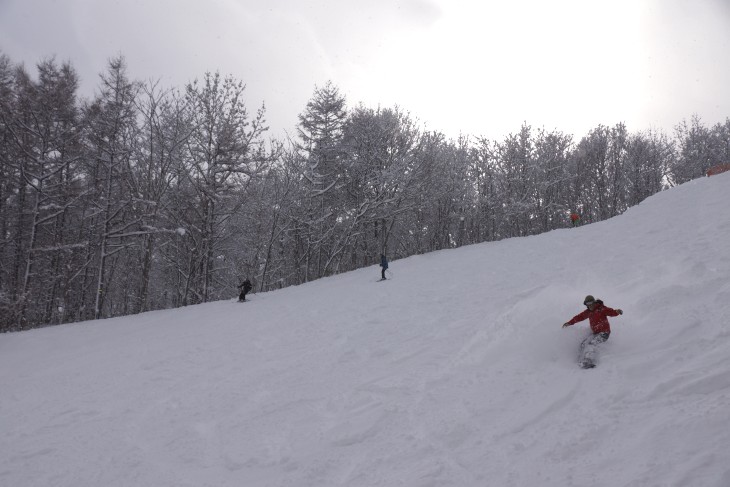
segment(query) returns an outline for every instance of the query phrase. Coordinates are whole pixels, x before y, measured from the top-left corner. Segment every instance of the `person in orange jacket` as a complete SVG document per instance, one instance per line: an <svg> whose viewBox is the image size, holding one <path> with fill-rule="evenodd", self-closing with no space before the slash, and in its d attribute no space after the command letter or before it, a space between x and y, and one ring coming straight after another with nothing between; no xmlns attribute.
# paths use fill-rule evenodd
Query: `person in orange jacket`
<svg viewBox="0 0 730 487"><path fill-rule="evenodd" d="M573 227L578 226L580 218L580 216L576 213L571 213L570 218L571 222Z"/></svg>
<svg viewBox="0 0 730 487"><path fill-rule="evenodd" d="M598 345L607 341L611 332L608 316L615 317L623 314L622 309L615 309L605 306L602 300L596 299L590 294L584 300L584 304L587 309L575 316L570 320L562 325L564 328L585 320L589 319L590 326L592 334L583 341L581 345L581 365L585 368L595 367L595 357Z"/></svg>

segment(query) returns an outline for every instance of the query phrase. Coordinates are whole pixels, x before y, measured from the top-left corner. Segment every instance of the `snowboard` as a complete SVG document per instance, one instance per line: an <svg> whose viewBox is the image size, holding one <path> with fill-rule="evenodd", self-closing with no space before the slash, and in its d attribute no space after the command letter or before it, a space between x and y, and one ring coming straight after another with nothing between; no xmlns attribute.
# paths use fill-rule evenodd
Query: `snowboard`
<svg viewBox="0 0 730 487"><path fill-rule="evenodd" d="M582 369L586 369L595 368L596 364L593 360L583 359L579 364Z"/></svg>

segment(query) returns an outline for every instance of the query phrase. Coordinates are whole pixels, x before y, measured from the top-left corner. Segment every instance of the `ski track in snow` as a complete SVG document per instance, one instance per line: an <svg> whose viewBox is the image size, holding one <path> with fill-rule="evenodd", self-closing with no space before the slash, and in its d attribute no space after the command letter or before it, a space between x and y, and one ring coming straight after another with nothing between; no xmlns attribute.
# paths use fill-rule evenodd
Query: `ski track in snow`
<svg viewBox="0 0 730 487"><path fill-rule="evenodd" d="M723 487L730 485L730 276L730 178L730 174L694 181L657 195L613 219L573 229L431 253L392 261L393 278L377 285L378 265L279 291L256 295L244 306L232 300L126 317L0 335L0 485L17 486L398 486ZM611 319L613 334L601 351L597 369L577 368L578 343L587 335L587 321L563 330L560 325L579 312L584 295L593 294L625 314Z"/></svg>

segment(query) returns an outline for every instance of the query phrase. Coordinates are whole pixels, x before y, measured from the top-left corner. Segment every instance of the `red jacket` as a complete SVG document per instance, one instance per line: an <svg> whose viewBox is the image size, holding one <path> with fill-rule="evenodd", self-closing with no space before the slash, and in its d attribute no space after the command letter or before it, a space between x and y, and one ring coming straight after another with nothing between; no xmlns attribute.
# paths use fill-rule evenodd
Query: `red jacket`
<svg viewBox="0 0 730 487"><path fill-rule="evenodd" d="M619 315L618 311L604 305L600 302L598 302L592 311L588 309L577 315L567 322L568 325L573 325L588 318L589 320L591 329L594 334L601 333L610 333L610 326L607 317L609 316L614 317Z"/></svg>

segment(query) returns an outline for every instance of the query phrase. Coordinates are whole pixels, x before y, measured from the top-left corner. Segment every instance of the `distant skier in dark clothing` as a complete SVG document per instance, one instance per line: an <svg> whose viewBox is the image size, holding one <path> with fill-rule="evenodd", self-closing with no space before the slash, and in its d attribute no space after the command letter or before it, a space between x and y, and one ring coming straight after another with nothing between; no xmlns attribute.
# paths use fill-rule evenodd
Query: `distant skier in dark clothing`
<svg viewBox="0 0 730 487"><path fill-rule="evenodd" d="M385 256L386 255L382 254L380 255L381 259L380 265L382 269L381 274L381 280L385 280L387 278L386 277L385 273L388 268L388 261Z"/></svg>
<svg viewBox="0 0 730 487"><path fill-rule="evenodd" d="M239 302L247 301L246 300L246 294L251 291L252 287L252 285L249 279L247 278L243 283L238 286L241 290L241 292L239 296Z"/></svg>
<svg viewBox="0 0 730 487"><path fill-rule="evenodd" d="M581 352L581 366L585 368L590 368L595 366L595 357L598 345L608 340L611 332L609 323L607 317L615 317L623 314L622 309L615 309L605 306L601 299L596 299L591 295L587 295L584 301L584 305L588 308L575 316L570 320L562 325L564 329L588 318L592 334L583 341L580 348Z"/></svg>

